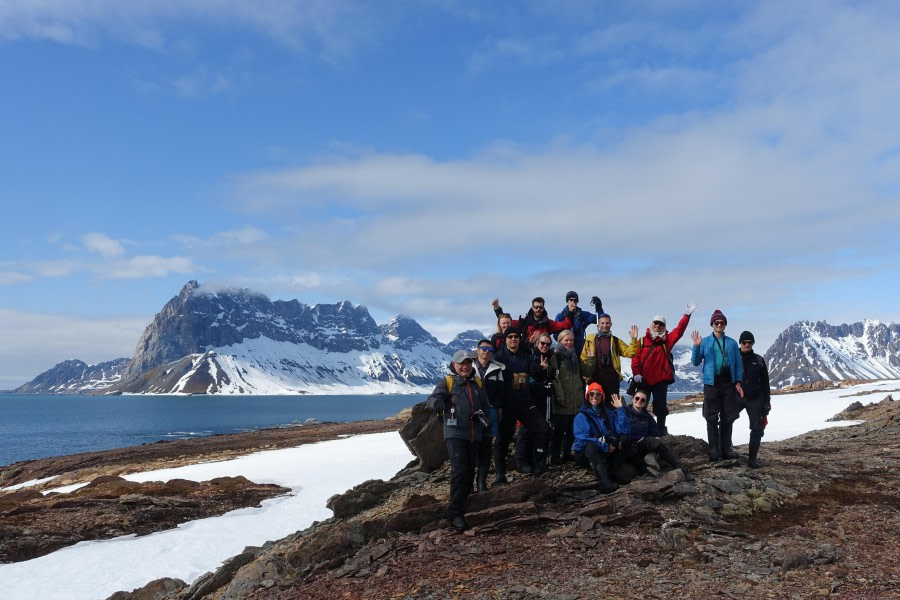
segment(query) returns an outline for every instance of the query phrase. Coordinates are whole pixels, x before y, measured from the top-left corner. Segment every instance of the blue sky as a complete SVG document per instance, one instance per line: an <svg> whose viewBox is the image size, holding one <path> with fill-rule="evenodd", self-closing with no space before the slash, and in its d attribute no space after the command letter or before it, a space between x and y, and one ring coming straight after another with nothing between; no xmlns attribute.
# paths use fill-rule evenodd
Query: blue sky
<svg viewBox="0 0 900 600"><path fill-rule="evenodd" d="M63 359L78 358L90 363L133 354L140 333L156 312L191 278L207 285L249 287L274 299L365 304L379 323L403 312L444 341L466 328L492 329L491 298L515 314L524 313L532 296L543 295L555 314L569 289L601 296L619 334L661 312L673 323L691 298L700 303L692 323L705 335L711 310L724 310L732 336L750 328L764 351L784 328L801 319L843 323L868 319L897 321L900 154L900 44L900 5L894 2L477 2L441 0L365 2L199 1L122 3L111 0L50 0L0 4L0 191L5 211L0 224L0 389L18 386Z"/></svg>

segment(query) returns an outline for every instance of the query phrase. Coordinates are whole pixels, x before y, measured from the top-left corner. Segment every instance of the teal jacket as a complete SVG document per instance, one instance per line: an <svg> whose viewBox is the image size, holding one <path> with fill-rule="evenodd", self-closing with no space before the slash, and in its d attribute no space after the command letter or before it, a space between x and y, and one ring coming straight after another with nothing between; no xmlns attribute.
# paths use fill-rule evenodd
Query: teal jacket
<svg viewBox="0 0 900 600"><path fill-rule="evenodd" d="M699 366L703 362L703 385L714 385L716 375L722 372L723 367L727 365L730 370L730 378L732 383L739 383L743 377L742 363L739 346L735 340L725 335L717 344L715 336L711 334L701 340L701 345L693 345L692 356L692 365ZM724 356L722 351L724 347Z"/></svg>

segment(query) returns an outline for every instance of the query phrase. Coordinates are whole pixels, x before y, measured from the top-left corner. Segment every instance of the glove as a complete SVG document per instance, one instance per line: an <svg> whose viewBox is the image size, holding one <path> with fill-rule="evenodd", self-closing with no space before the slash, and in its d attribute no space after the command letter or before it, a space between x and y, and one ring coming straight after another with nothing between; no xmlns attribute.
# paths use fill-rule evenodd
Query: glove
<svg viewBox="0 0 900 600"><path fill-rule="evenodd" d="M762 419L763 429L765 429L768 423L768 419L767 416L763 416Z"/></svg>
<svg viewBox="0 0 900 600"><path fill-rule="evenodd" d="M634 382L639 384L642 383L643 380L642 375L638 374L633 376L633 380Z"/></svg>
<svg viewBox="0 0 900 600"><path fill-rule="evenodd" d="M445 407L444 401L440 399L436 399L433 404L433 410L439 414L443 414Z"/></svg>
<svg viewBox="0 0 900 600"><path fill-rule="evenodd" d="M697 303L693 300L687 303L686 307L685 314L689 316L692 314L697 307Z"/></svg>
<svg viewBox="0 0 900 600"><path fill-rule="evenodd" d="M598 296L594 295L596 296L592 296L590 303L593 307L594 305L597 313L601 313L603 312L602 307L602 302L601 300Z"/></svg>

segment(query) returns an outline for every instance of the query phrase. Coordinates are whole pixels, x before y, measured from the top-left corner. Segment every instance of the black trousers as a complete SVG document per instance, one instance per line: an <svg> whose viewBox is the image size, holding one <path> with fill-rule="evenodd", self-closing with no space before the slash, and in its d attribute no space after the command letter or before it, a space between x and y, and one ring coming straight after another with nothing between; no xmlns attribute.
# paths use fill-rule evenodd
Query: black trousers
<svg viewBox="0 0 900 600"><path fill-rule="evenodd" d="M667 399L668 383L657 383L647 388L648 395L651 399L654 415L659 422L660 418L664 421L669 412L667 405Z"/></svg>
<svg viewBox="0 0 900 600"><path fill-rule="evenodd" d="M703 390L704 397L702 409L702 414L708 423L714 425L732 423L740 412L736 400L740 398L733 383L729 380L711 385L705 384Z"/></svg>
<svg viewBox="0 0 900 600"><path fill-rule="evenodd" d="M457 438L449 438L445 440L448 451L451 471L450 480L450 493L446 517L451 518L465 515L466 501L471 490L472 480L475 472L479 443Z"/></svg>
<svg viewBox="0 0 900 600"><path fill-rule="evenodd" d="M764 430L762 421L763 417L763 407L764 403L760 394L755 397L750 397L746 396L742 398L735 392L728 419L733 422L739 418L741 411L746 410L749 421L749 427L751 432L758 433L760 438L762 437Z"/></svg>
<svg viewBox="0 0 900 600"><path fill-rule="evenodd" d="M504 406L503 411L503 416L498 425L498 435L495 441L495 469L498 474L506 473L506 457L509 445L514 435L517 421L521 421L533 439L534 465L546 461L546 449L549 441L550 429L544 413L539 411L537 407L524 404Z"/></svg>

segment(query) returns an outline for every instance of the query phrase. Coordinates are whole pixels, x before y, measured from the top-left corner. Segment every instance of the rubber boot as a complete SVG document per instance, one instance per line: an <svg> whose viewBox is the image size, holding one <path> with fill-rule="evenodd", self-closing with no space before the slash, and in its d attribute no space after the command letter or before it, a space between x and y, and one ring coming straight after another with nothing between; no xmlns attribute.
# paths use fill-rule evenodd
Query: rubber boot
<svg viewBox="0 0 900 600"><path fill-rule="evenodd" d="M606 494L611 493L619 489L618 485L610 481L605 466L601 461L593 469L593 470L598 481L598 488L601 493Z"/></svg>
<svg viewBox="0 0 900 600"><path fill-rule="evenodd" d="M533 437L525 426L520 426L515 437L515 448L514 453L517 471L524 474L531 474L535 471L532 463L533 443Z"/></svg>
<svg viewBox="0 0 900 600"><path fill-rule="evenodd" d="M506 476L507 469L506 456L506 452L500 448L500 444L495 444L494 451L494 456L495 478L494 485L499 485L508 483L508 480Z"/></svg>
<svg viewBox="0 0 900 600"><path fill-rule="evenodd" d="M718 424L707 421L707 435L709 446L708 456L711 462L716 462L720 460L720 441Z"/></svg>
<svg viewBox="0 0 900 600"><path fill-rule="evenodd" d="M751 431L749 447L749 452L748 467L755 469L760 468L760 465L757 459L758 452L761 444L762 432Z"/></svg>
<svg viewBox="0 0 900 600"><path fill-rule="evenodd" d="M659 433L660 437L664 437L668 435L668 431L666 425L666 415L662 415L657 418Z"/></svg>
<svg viewBox="0 0 900 600"><path fill-rule="evenodd" d="M534 455L534 461L533 476L538 477L547 471L547 453L544 448L535 448Z"/></svg>
<svg viewBox="0 0 900 600"><path fill-rule="evenodd" d="M721 455L723 459L730 460L739 458L739 455L732 449L732 439L733 421L728 422L722 422L720 426L720 431Z"/></svg>
<svg viewBox="0 0 900 600"><path fill-rule="evenodd" d="M490 464L490 454L486 457L479 457L477 466L476 485L476 490L479 492L484 492L488 490L487 482L488 472Z"/></svg>

